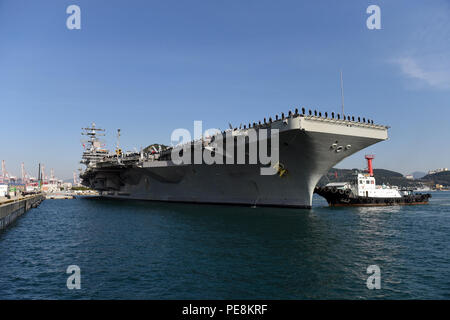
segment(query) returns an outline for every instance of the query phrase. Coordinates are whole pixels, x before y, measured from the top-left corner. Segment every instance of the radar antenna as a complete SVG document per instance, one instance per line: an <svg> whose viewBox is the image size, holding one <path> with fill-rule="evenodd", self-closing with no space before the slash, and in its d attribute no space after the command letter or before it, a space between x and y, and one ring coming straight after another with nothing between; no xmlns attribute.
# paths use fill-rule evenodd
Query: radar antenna
<svg viewBox="0 0 450 320"><path fill-rule="evenodd" d="M83 132L81 134L89 138L86 140L81 140L84 150L81 163L85 164L87 166L93 165L104 157L108 154L107 150L103 148L102 142L98 138L98 136L104 136L105 129L98 128L94 122L93 122L90 127L82 128Z"/></svg>

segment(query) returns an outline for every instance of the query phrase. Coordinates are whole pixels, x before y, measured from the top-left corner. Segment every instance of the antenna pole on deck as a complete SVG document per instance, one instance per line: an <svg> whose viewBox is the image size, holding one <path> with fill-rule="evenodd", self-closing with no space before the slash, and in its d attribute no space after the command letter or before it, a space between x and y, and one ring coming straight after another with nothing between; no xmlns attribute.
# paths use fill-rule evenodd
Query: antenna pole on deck
<svg viewBox="0 0 450 320"><path fill-rule="evenodd" d="M343 73L341 68L340 73L340 78L341 90L341 94L342 110L342 116L344 116L344 97L343 80Z"/></svg>

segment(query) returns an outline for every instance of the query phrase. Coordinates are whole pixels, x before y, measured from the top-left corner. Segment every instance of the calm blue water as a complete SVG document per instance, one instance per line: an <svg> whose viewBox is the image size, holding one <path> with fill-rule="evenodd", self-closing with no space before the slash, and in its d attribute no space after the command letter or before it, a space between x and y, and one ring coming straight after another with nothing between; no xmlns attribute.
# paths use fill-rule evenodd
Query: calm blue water
<svg viewBox="0 0 450 320"><path fill-rule="evenodd" d="M315 198L314 208L310 210L235 207L85 199L67 200L47 200L23 216L12 226L0 233L0 299L246 299L323 299L327 298L364 299L378 298L399 299L450 299L450 192L433 193L430 205L383 208L328 208L322 198ZM381 268L381 290L368 290L366 286L366 268L374 263ZM81 290L68 290L66 268L74 264L81 268Z"/></svg>

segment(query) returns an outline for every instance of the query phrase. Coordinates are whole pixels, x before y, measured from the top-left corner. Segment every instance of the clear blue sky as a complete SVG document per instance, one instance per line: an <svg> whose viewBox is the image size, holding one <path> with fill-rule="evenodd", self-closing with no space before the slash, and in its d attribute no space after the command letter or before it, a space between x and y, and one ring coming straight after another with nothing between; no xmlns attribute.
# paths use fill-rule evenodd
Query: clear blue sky
<svg viewBox="0 0 450 320"><path fill-rule="evenodd" d="M390 126L390 139L358 153L341 163L340 167L364 167L363 154L376 153L375 166L399 171L404 173L450 166L450 1L272 1L203 0L179 1L44 1L0 0L0 159L4 159L10 172L19 176L22 160L28 170L36 175L38 162L45 163L47 170L53 167L58 178L69 178L77 167L82 151L80 129L93 121L107 129L106 141L111 148L115 141L115 129L122 128L122 145L129 150L157 142L169 144L171 131L176 128L192 128L194 120L203 120L205 128L226 128L228 124L248 123L300 106L329 112L340 110L339 69L344 69L345 101L346 113L366 117ZM366 8L371 4L380 5L382 30L368 30ZM81 7L81 30L68 30L66 8L73 3Z"/></svg>

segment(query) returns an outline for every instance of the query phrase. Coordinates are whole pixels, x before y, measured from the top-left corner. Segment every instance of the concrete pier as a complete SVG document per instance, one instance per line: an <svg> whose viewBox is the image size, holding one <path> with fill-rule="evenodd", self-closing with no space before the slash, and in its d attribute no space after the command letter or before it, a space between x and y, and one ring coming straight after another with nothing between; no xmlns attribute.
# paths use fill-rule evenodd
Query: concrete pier
<svg viewBox="0 0 450 320"><path fill-rule="evenodd" d="M0 230L2 230L15 221L19 217L30 209L38 206L45 198L45 196L41 194L31 195L11 200L0 200Z"/></svg>

